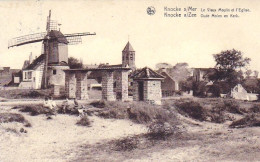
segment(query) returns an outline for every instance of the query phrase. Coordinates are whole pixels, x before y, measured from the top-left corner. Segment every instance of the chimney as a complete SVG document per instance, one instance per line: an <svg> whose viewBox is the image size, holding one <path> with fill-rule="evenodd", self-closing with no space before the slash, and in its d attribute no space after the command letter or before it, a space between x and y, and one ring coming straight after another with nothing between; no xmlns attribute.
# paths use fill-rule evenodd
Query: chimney
<svg viewBox="0 0 260 162"><path fill-rule="evenodd" d="M31 64L33 62L32 53L31 51L29 58L29 64Z"/></svg>

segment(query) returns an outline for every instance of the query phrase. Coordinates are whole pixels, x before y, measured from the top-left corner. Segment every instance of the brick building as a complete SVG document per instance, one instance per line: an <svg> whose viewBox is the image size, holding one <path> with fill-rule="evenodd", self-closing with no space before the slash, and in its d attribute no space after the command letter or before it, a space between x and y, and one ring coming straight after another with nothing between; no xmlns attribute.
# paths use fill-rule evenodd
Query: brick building
<svg viewBox="0 0 260 162"><path fill-rule="evenodd" d="M162 94L161 91L161 82L164 78L164 76L163 76L158 73L147 67L145 67L136 73L133 77L134 82L133 83L134 92L133 95L133 100L136 101L144 101L146 102L160 105L161 103Z"/></svg>

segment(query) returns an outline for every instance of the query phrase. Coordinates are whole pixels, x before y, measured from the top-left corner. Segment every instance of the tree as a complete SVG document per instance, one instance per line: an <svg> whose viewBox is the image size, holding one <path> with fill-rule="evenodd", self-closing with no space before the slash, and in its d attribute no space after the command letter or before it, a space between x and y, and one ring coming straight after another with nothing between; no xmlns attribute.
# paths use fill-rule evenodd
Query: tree
<svg viewBox="0 0 260 162"><path fill-rule="evenodd" d="M245 74L248 79L253 72L252 71L252 70L247 70L245 73Z"/></svg>
<svg viewBox="0 0 260 162"><path fill-rule="evenodd" d="M83 68L83 64L82 61L78 60L78 59L73 57L69 57L68 60L68 64L71 69L78 69Z"/></svg>
<svg viewBox="0 0 260 162"><path fill-rule="evenodd" d="M254 73L254 77L257 78L258 78L259 72L255 70Z"/></svg>
<svg viewBox="0 0 260 162"><path fill-rule="evenodd" d="M236 70L244 67L248 65L251 60L250 58L243 58L243 56L241 52L234 49L232 50L223 51L219 54L217 54L213 55L215 59L216 63L216 65L215 67L220 71L224 71L229 72L236 71Z"/></svg>
<svg viewBox="0 0 260 162"><path fill-rule="evenodd" d="M259 83L257 79L258 78L247 78L243 83L244 88L248 91L251 92L256 93L254 92L259 92Z"/></svg>
<svg viewBox="0 0 260 162"><path fill-rule="evenodd" d="M172 67L174 68L171 68L167 69L167 71L171 77L172 76L177 82L182 82L187 80L190 76L190 72L188 68L188 64L186 63L178 63L174 66Z"/></svg>
<svg viewBox="0 0 260 162"><path fill-rule="evenodd" d="M158 70L163 69L172 68L172 65L168 63L157 63L156 66L157 71Z"/></svg>
<svg viewBox="0 0 260 162"><path fill-rule="evenodd" d="M251 60L251 59L246 57L244 58L241 52L234 49L233 50L229 50L223 51L221 53L213 55L216 62L215 69L216 67L216 71L215 73L212 77L213 80L218 81L226 81L233 85L238 83L241 82L241 78L243 78L241 69L246 67L249 63Z"/></svg>

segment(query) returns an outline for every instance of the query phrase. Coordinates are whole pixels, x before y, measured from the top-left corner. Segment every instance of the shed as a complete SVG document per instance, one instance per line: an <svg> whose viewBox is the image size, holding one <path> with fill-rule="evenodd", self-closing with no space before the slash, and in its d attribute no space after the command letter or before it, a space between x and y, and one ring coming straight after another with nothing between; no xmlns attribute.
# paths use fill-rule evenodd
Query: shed
<svg viewBox="0 0 260 162"><path fill-rule="evenodd" d="M156 104L160 105L161 103L162 94L161 89L161 82L164 78L164 76L163 76L158 73L147 67L146 67L142 69L133 76L133 85L134 89L133 98L134 101L144 101L149 103Z"/></svg>

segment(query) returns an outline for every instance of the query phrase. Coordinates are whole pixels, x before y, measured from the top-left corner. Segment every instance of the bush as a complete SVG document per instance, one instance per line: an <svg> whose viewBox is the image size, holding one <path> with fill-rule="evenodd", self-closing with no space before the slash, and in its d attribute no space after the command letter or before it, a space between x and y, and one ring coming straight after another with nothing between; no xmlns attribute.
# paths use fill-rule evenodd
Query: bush
<svg viewBox="0 0 260 162"><path fill-rule="evenodd" d="M260 105L256 104L254 104L249 110L249 112L254 113L260 113Z"/></svg>
<svg viewBox="0 0 260 162"><path fill-rule="evenodd" d="M243 114L238 103L236 101L230 100L226 100L228 101L224 101L225 110L231 113L239 114Z"/></svg>
<svg viewBox="0 0 260 162"><path fill-rule="evenodd" d="M211 122L218 123L223 123L225 122L225 118L224 114L223 107L221 107L217 105L218 106L213 107L213 109L207 113L208 118L209 117Z"/></svg>
<svg viewBox="0 0 260 162"><path fill-rule="evenodd" d="M30 114L30 115L34 116L42 114L50 115L54 115L54 112L48 108L46 108L41 105L24 105L26 106L21 106L19 111L24 112L29 112Z"/></svg>
<svg viewBox="0 0 260 162"><path fill-rule="evenodd" d="M0 123L5 123L14 122L25 123L23 124L27 127L31 127L31 124L25 119L23 115L15 113L0 113Z"/></svg>
<svg viewBox="0 0 260 162"><path fill-rule="evenodd" d="M105 106L105 102L103 101L93 101L95 102L91 102L90 105L95 107L98 108L104 108Z"/></svg>
<svg viewBox="0 0 260 162"><path fill-rule="evenodd" d="M149 131L148 135L153 139L165 139L173 134L177 131L177 127L173 126L172 127L169 123L165 122L162 122L158 121L156 122L155 122L149 125L149 127L148 131Z"/></svg>
<svg viewBox="0 0 260 162"><path fill-rule="evenodd" d="M181 99L179 102L178 100L175 104L177 108L177 109L180 113L185 115L186 114L190 117L201 121L205 121L206 119L206 110L204 109L203 108L200 104L194 101L184 101L184 103Z"/></svg>
<svg viewBox="0 0 260 162"><path fill-rule="evenodd" d="M81 119L79 121L78 120L76 124L79 125L83 126L87 126L90 127L91 123L88 117L89 116L85 116L81 117Z"/></svg>
<svg viewBox="0 0 260 162"><path fill-rule="evenodd" d="M11 133L19 134L19 133L16 129L12 128L6 128L5 130L8 132L13 132Z"/></svg>
<svg viewBox="0 0 260 162"><path fill-rule="evenodd" d="M125 102L121 102L115 101L117 102L105 102L105 109L101 110L98 115L105 118L128 119L132 120L134 122L144 124L150 123L158 120L162 120L171 124L176 124L177 122L176 116L173 110L167 109L162 106L157 106L148 104L144 102L133 102L129 103Z"/></svg>
<svg viewBox="0 0 260 162"><path fill-rule="evenodd" d="M229 127L232 128L238 128L251 127L258 126L259 128L260 124L260 118L253 114L248 114L250 115L247 115L243 118L239 120L232 122Z"/></svg>
<svg viewBox="0 0 260 162"><path fill-rule="evenodd" d="M26 121L23 115L15 113L0 113L0 123L16 122L24 123Z"/></svg>
<svg viewBox="0 0 260 162"><path fill-rule="evenodd" d="M138 138L134 137L126 137L126 138L114 141L113 144L114 142L114 147L113 149L117 151L130 151L135 149L138 148L139 140Z"/></svg>

